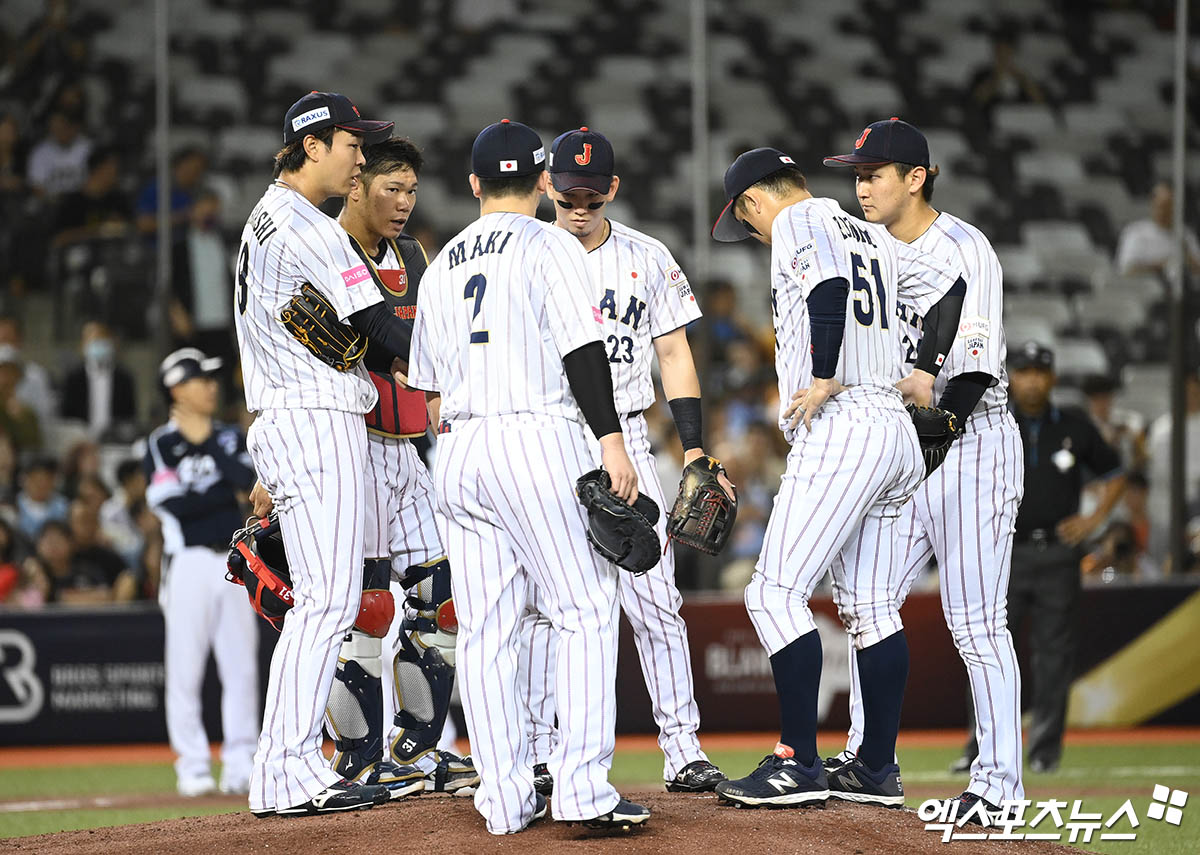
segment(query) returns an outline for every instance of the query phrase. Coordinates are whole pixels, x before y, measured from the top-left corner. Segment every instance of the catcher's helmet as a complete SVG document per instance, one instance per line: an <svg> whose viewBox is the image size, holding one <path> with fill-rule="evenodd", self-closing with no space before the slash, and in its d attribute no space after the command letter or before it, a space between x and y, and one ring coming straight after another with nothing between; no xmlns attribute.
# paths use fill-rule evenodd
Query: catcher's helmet
<svg viewBox="0 0 1200 855"><path fill-rule="evenodd" d="M234 533L227 559L227 581L245 586L253 609L280 632L284 616L294 605L288 564L277 515L272 513L267 517L250 519L246 527Z"/></svg>

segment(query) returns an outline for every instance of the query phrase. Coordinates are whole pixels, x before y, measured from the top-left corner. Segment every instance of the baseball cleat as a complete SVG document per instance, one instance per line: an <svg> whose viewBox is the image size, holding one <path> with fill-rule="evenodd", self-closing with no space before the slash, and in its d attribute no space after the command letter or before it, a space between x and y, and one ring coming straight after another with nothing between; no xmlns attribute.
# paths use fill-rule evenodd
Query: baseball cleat
<svg viewBox="0 0 1200 855"><path fill-rule="evenodd" d="M276 810L278 816L299 816L367 809L388 802L391 796L387 787L379 785L367 785L350 782L343 779L321 791L309 800L298 805Z"/></svg>
<svg viewBox="0 0 1200 855"><path fill-rule="evenodd" d="M438 751L438 765L425 775L424 786L426 791L454 793L464 789L477 787L481 781L470 756L461 757L449 751Z"/></svg>
<svg viewBox="0 0 1200 855"><path fill-rule="evenodd" d="M965 823L972 823L978 825L986 825L979 813L985 813L988 818L988 825L995 826L1003 816L1003 810L975 793L964 791L958 798L958 807L954 816L959 819L965 819Z"/></svg>
<svg viewBox="0 0 1200 855"><path fill-rule="evenodd" d="M667 792L709 792L715 789L717 784L728 779L726 775L716 766L707 760L694 760L684 766L673 779L665 782Z"/></svg>
<svg viewBox="0 0 1200 855"><path fill-rule="evenodd" d="M194 798L214 794L217 789L216 783L210 774L195 778L178 780L177 791L180 796L187 798Z"/></svg>
<svg viewBox="0 0 1200 855"><path fill-rule="evenodd" d="M534 788L536 792L546 797L550 797L553 793L554 783L553 776L549 773L547 764L544 763L534 764L533 770L534 782Z"/></svg>
<svg viewBox="0 0 1200 855"><path fill-rule="evenodd" d="M856 758L828 774L830 796L834 798L858 803L889 807L902 807L904 803L904 794L899 767L895 764L890 764L878 772L873 772L860 760Z"/></svg>
<svg viewBox="0 0 1200 855"><path fill-rule="evenodd" d="M613 810L605 814L583 822L585 827L599 830L628 829L634 826L644 824L650 817L650 812L648 808L621 798Z"/></svg>
<svg viewBox="0 0 1200 855"><path fill-rule="evenodd" d="M816 761L811 768L804 767L792 757L783 757L776 754L766 756L753 773L743 778L719 783L715 789L719 802L741 807L797 807L825 803L830 795L826 774L820 762Z"/></svg>
<svg viewBox="0 0 1200 855"><path fill-rule="evenodd" d="M356 783L371 786L382 786L387 789L392 800L423 792L426 788L424 773L417 767L386 760L373 763L367 773L359 778Z"/></svg>
<svg viewBox="0 0 1200 855"><path fill-rule="evenodd" d="M822 764L827 774L831 773L845 764L854 760L856 755L847 749L836 755L822 759Z"/></svg>

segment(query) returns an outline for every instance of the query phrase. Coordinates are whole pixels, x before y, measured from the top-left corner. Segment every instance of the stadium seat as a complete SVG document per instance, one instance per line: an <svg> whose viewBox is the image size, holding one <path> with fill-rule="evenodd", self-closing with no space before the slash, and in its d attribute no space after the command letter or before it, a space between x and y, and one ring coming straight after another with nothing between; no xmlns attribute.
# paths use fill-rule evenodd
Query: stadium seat
<svg viewBox="0 0 1200 855"><path fill-rule="evenodd" d="M1056 331L1071 326L1075 320L1075 315L1066 299L1056 294L1006 294L1004 302L1005 316L1042 318Z"/></svg>
<svg viewBox="0 0 1200 855"><path fill-rule="evenodd" d="M1042 317L1017 314L1011 314L1006 307L1003 323L1007 348L1010 352L1018 348L1026 342L1034 341L1052 349L1057 345L1058 337L1052 325Z"/></svg>
<svg viewBox="0 0 1200 855"><path fill-rule="evenodd" d="M1045 274L1040 256L1025 246L994 246L1002 268L1006 293L1013 289L1026 289L1041 281Z"/></svg>
<svg viewBox="0 0 1200 855"><path fill-rule="evenodd" d="M1109 360L1103 348L1095 340L1088 338L1059 338L1055 351L1055 369L1057 374L1069 382L1078 380L1091 374L1108 375L1110 370Z"/></svg>

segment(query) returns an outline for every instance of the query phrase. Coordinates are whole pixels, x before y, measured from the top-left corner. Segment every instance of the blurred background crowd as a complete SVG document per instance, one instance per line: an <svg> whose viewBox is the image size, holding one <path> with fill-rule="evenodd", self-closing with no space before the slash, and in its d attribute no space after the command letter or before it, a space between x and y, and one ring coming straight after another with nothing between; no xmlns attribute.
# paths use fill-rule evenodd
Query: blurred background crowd
<svg viewBox="0 0 1200 855"><path fill-rule="evenodd" d="M170 235L158 235L153 79L147 0L7 0L0 24L0 605L17 608L154 598L161 542L156 520L147 510L139 440L167 417L155 370L166 351L187 343L224 358L225 419L246 424L232 330L232 253L246 215L266 184L286 105L313 87L344 92L423 146L427 163L410 229L430 253L478 213L465 181L470 143L477 129L506 114L535 126L546 138L585 123L613 139L623 183L610 214L665 241L688 270L705 315L690 331L703 383L707 451L723 459L742 496L733 542L719 559L680 553L679 584L684 590L741 589L753 568L788 448L779 434L765 255L746 245L698 250L690 243L691 177L700 168L709 178L709 217L720 207L720 170L741 150L769 143L793 154L814 190L858 214L851 180L821 168L820 157L847 148L867 123L896 114L924 129L942 173L933 204L980 226L994 243L1005 268L1008 347L1033 339L1056 352L1056 403L1084 407L1121 454L1129 478L1122 502L1089 543L1082 569L1099 583L1151 579L1200 566L1170 568L1154 530L1166 525L1168 445L1165 278L1169 271L1172 2L1010 0L1000 7L982 0L808 2L709 0L710 163L700 165L691 154L686 0L613 0L591 11L545 0L203 0L171 5ZM1191 375L1187 395L1187 497L1195 555L1200 554L1200 375ZM667 408L649 413L668 486L676 482L681 455ZM1200 48L1192 38L1187 132L1193 149L1200 107ZM174 274L165 289L153 280L159 241L169 241ZM1190 158L1185 221L1197 219L1200 158ZM1189 231L1187 266L1200 273L1200 246ZM1189 325L1189 366L1199 366L1194 327Z"/></svg>

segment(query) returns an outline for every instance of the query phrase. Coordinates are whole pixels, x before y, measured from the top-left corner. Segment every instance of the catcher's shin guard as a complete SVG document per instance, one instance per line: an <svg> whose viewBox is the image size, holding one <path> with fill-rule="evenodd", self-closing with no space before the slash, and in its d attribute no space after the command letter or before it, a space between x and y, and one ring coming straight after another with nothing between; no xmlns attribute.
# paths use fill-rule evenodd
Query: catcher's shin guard
<svg viewBox="0 0 1200 855"><path fill-rule="evenodd" d="M450 568L447 560L442 558L406 569L401 585L409 592L406 598L406 616L398 640L399 645L393 664L396 695L395 725L400 729L391 746L392 759L402 763L412 763L436 748L449 709L454 677L454 645L457 628L450 585Z"/></svg>
<svg viewBox="0 0 1200 855"><path fill-rule="evenodd" d="M332 766L345 778L353 781L368 772L383 758L383 702L381 668L382 638L391 622L394 611L391 594L387 589L390 576L390 562L385 559L369 559L364 562L362 605L354 627L347 635L342 645L326 711L326 719L337 750Z"/></svg>

